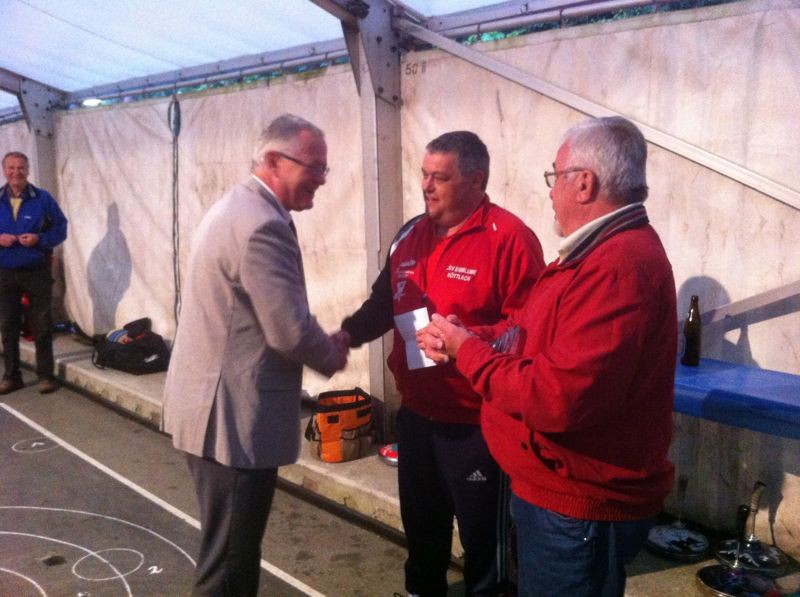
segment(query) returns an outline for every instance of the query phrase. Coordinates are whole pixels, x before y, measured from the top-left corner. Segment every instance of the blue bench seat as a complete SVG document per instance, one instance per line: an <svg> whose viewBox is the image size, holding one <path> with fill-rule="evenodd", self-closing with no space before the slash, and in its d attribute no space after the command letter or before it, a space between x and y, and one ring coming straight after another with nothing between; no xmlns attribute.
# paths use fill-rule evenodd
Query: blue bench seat
<svg viewBox="0 0 800 597"><path fill-rule="evenodd" d="M680 413L710 420L728 425L792 439L800 439L800 376L750 367L709 359L701 359L700 365L696 367L677 365L674 410Z"/></svg>

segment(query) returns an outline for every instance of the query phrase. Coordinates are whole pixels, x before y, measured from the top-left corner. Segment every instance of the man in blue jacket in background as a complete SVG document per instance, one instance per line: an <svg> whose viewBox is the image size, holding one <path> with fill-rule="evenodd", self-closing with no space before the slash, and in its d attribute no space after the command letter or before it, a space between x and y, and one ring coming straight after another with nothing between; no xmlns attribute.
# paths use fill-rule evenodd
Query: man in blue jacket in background
<svg viewBox="0 0 800 597"><path fill-rule="evenodd" d="M64 241L67 235L67 220L52 196L46 191L28 183L29 161L25 153L9 152L3 157L2 164L7 184L0 188L0 329L5 369L0 386L0 395L10 393L23 387L20 365L19 342L22 312L22 295L26 294L29 301L29 315L35 331L36 369L39 379L38 392L48 393L59 389L54 374L54 361L52 341L52 292L51 257L53 249Z"/></svg>

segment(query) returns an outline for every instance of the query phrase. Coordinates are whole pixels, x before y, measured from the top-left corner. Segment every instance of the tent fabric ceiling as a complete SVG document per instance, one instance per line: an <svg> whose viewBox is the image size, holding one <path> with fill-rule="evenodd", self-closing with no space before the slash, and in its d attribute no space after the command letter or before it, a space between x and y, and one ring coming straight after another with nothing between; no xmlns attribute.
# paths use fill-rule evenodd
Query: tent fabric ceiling
<svg viewBox="0 0 800 597"><path fill-rule="evenodd" d="M309 0L161 0L57 0L0 0L0 13L7 30L21 32L0 50L0 67L54 88L69 92L130 79L256 54L341 38L342 31L338 20ZM484 0L405 0L405 4L425 16L447 14L490 4ZM0 110L18 107L16 96L0 91Z"/></svg>

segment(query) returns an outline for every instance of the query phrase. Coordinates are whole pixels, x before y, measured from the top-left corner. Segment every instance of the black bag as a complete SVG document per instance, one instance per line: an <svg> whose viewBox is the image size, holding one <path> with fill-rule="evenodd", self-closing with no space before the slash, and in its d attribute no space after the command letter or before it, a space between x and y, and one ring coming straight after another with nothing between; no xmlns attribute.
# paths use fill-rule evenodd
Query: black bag
<svg viewBox="0 0 800 597"><path fill-rule="evenodd" d="M138 375L166 371L168 367L170 354L163 337L151 331L149 318L144 318L127 324L123 327L124 332L113 336L125 340L121 342L103 335L94 336L94 351L92 357L93 364L100 369L111 368Z"/></svg>

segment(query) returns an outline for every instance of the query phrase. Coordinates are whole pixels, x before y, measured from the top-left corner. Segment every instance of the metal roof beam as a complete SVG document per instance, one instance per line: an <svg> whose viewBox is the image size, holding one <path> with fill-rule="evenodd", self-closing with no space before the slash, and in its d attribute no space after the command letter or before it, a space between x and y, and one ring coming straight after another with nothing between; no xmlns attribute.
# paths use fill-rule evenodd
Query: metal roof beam
<svg viewBox="0 0 800 597"><path fill-rule="evenodd" d="M0 90L2 90L17 96L18 98L20 91L20 84L24 77L15 73L2 68L0 68Z"/></svg>
<svg viewBox="0 0 800 597"><path fill-rule="evenodd" d="M134 78L114 83L97 86L68 93L66 97L67 102L76 103L88 98L108 98L212 82L259 74L276 70L320 63L346 57L346 47L341 39L309 44L287 49L239 57L223 61L161 73L156 75Z"/></svg>
<svg viewBox="0 0 800 597"><path fill-rule="evenodd" d="M530 17L542 14L553 14L557 16L560 10L570 7L589 3L591 0L576 1L558 0L540 0L536 2L532 2L525 0L513 0L469 10L442 15L435 15L426 19L425 26L432 31L445 32L454 29L479 26L483 24L512 19Z"/></svg>
<svg viewBox="0 0 800 597"><path fill-rule="evenodd" d="M400 39L398 33L393 27L393 21L395 6L386 0L372 0L371 7L368 15L360 21L359 28L365 56L374 92L377 97L399 107L401 98L400 85Z"/></svg>
<svg viewBox="0 0 800 597"><path fill-rule="evenodd" d="M54 134L54 124L53 115L56 109L62 106L65 95L62 91L53 89L35 81L23 78L20 82L20 89L18 97L29 128L35 134L42 137L52 138Z"/></svg>
<svg viewBox="0 0 800 597"><path fill-rule="evenodd" d="M357 26L358 19L364 18L370 10L369 4L362 0L310 0L316 5L329 13L343 23L352 26Z"/></svg>
<svg viewBox="0 0 800 597"><path fill-rule="evenodd" d="M39 82L4 69L0 69L0 88L16 96L20 105L20 110L8 109L0 113L0 123L12 120L16 114L22 113L31 132L30 148L27 152L30 160L31 173L36 183L56 193L56 181L54 134L54 110L64 104L64 91L51 88Z"/></svg>
<svg viewBox="0 0 800 597"><path fill-rule="evenodd" d="M0 68L0 89L16 96L20 105L20 109L26 120L30 131L41 137L53 138L53 112L63 105L65 95L63 91L49 87L39 82L5 69ZM2 117L5 119L18 112L12 108L3 111Z"/></svg>
<svg viewBox="0 0 800 597"><path fill-rule="evenodd" d="M721 322L736 324L736 319L740 316L750 314L756 311L771 307L789 300L800 298L800 280L799 280L756 295L712 309L703 313L701 317L704 326ZM759 322L774 317L774 314L765 313ZM756 323L751 319L748 323ZM682 319L680 325L684 324Z"/></svg>
<svg viewBox="0 0 800 597"><path fill-rule="evenodd" d="M427 18L424 24L430 30L442 33L450 37L496 30L510 29L542 22L559 21L570 18L578 18L648 5L658 6L673 3L680 0L607 0L599 2L595 0L538 0L534 2L522 0L515 0L475 9Z"/></svg>
<svg viewBox="0 0 800 597"><path fill-rule="evenodd" d="M368 71L375 95L385 101L399 105L400 99L399 59L401 50L400 38L393 26L393 19L400 15L420 23L423 17L398 0L370 0L369 4L361 0L310 0L340 19L347 50L350 56L358 93L362 93L362 81L365 67Z"/></svg>

